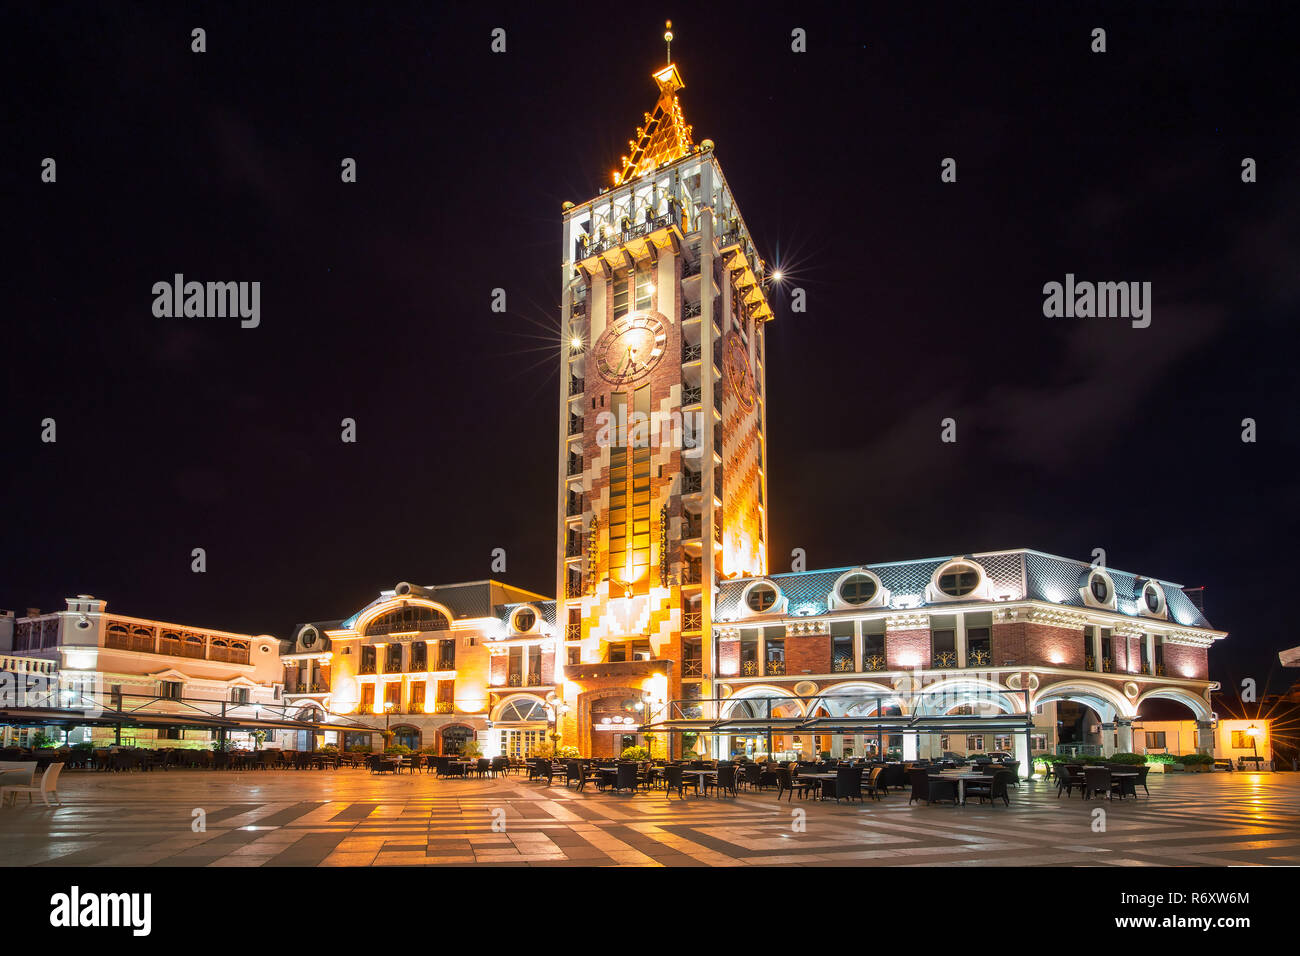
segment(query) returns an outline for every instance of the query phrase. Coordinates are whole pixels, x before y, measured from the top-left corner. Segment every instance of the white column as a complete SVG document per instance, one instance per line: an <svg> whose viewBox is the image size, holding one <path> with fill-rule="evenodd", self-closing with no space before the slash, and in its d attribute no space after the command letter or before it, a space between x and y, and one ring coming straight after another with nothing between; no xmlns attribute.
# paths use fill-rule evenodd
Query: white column
<svg viewBox="0 0 1300 956"><path fill-rule="evenodd" d="M1024 733L1017 733L1013 735L1015 756L1020 765L1020 777L1028 780L1033 774L1032 754L1029 745L1028 735Z"/></svg>
<svg viewBox="0 0 1300 956"><path fill-rule="evenodd" d="M903 760L916 760L918 757L918 751L919 735L915 733L905 733L903 736Z"/></svg>
<svg viewBox="0 0 1300 956"><path fill-rule="evenodd" d="M1118 743L1116 748L1120 752L1133 752L1133 734L1132 721L1119 718L1117 718Z"/></svg>

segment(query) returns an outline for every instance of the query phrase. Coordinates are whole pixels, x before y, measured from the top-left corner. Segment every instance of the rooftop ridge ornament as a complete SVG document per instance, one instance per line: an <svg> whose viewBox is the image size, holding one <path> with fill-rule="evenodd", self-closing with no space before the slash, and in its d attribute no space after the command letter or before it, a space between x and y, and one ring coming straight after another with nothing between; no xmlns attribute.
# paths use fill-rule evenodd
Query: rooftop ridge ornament
<svg viewBox="0 0 1300 956"><path fill-rule="evenodd" d="M680 73L671 59L671 21L667 21L664 37L668 53L667 65L652 75L660 93L653 112L645 115L645 125L636 130L637 139L629 142L631 155L622 157L623 171L614 175L614 184L618 185L642 176L664 163L675 161L693 152L692 127L686 124L677 92L685 85Z"/></svg>

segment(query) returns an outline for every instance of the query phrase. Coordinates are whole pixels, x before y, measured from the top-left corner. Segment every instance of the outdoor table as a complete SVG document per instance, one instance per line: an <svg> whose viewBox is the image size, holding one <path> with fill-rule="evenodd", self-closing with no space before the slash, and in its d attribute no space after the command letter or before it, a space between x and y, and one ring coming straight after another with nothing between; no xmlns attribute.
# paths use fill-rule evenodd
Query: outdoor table
<svg viewBox="0 0 1300 956"><path fill-rule="evenodd" d="M795 780L816 780L818 783L818 799L824 799L827 781L834 781L838 778L838 773L828 772L800 772Z"/></svg>
<svg viewBox="0 0 1300 956"><path fill-rule="evenodd" d="M931 775L946 779L955 779L958 785L958 803L964 805L966 801L965 794L965 786L967 781L992 781L993 775L989 774L981 774L963 771L954 772L948 771L943 771L938 774Z"/></svg>
<svg viewBox="0 0 1300 956"><path fill-rule="evenodd" d="M683 769L683 777L692 776L696 778L696 787L697 793L704 788L705 778L708 777L717 778L718 770L702 769Z"/></svg>

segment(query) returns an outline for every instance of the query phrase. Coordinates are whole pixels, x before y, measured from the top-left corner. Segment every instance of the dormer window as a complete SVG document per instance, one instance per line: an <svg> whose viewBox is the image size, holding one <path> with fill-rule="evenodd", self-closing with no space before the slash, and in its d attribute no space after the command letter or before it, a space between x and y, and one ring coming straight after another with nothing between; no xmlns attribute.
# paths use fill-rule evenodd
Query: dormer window
<svg viewBox="0 0 1300 956"><path fill-rule="evenodd" d="M760 583L751 588L746 597L746 601L749 608L756 613L763 613L773 608L778 599L778 594L775 588L765 583Z"/></svg>
<svg viewBox="0 0 1300 956"><path fill-rule="evenodd" d="M1105 578L1100 575L1093 575L1090 581L1089 588L1094 598L1100 603L1107 603L1110 596L1110 588Z"/></svg>
<svg viewBox="0 0 1300 956"><path fill-rule="evenodd" d="M938 577L938 589L950 597L960 597L968 595L975 591L978 586L980 578L979 572L973 567L969 565L960 564L952 566Z"/></svg>
<svg viewBox="0 0 1300 956"><path fill-rule="evenodd" d="M535 612L530 608L519 608L514 614L513 619L513 625L515 632L524 633L531 631L536 623L537 617Z"/></svg>
<svg viewBox="0 0 1300 956"><path fill-rule="evenodd" d="M847 604L858 606L866 604L876 595L878 589L875 579L864 574L856 574L851 576L842 583L839 590L839 596Z"/></svg>
<svg viewBox="0 0 1300 956"><path fill-rule="evenodd" d="M1166 607L1165 598L1162 588L1153 581L1149 581L1144 586L1141 597L1141 606L1145 614L1153 616L1164 616Z"/></svg>

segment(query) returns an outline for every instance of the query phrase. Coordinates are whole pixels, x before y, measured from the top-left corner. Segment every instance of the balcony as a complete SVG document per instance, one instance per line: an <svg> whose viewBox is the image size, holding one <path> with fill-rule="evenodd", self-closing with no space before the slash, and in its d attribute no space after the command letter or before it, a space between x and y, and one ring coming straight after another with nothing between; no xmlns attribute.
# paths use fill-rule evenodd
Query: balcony
<svg viewBox="0 0 1300 956"><path fill-rule="evenodd" d="M682 389L682 406L699 405L702 401L702 389L700 386L684 385Z"/></svg>
<svg viewBox="0 0 1300 956"><path fill-rule="evenodd" d="M687 320L701 316L702 311L700 303L687 303L683 309L683 319Z"/></svg>
<svg viewBox="0 0 1300 956"><path fill-rule="evenodd" d="M681 360L683 364L696 361L700 361L702 357L702 347L698 344L683 343L682 350Z"/></svg>
<svg viewBox="0 0 1300 956"><path fill-rule="evenodd" d="M583 583L581 578L570 578L567 583L566 592L566 597L571 598L578 598L583 596Z"/></svg>
<svg viewBox="0 0 1300 956"><path fill-rule="evenodd" d="M873 654L864 657L863 664L863 670L867 672L874 672L886 670L886 660L884 654Z"/></svg>
<svg viewBox="0 0 1300 956"><path fill-rule="evenodd" d="M439 700L434 703L434 714L450 714L454 713L454 705L452 701Z"/></svg>
<svg viewBox="0 0 1300 956"><path fill-rule="evenodd" d="M568 424L568 435L571 436L582 434L584 424L582 416L575 416L571 415Z"/></svg>
<svg viewBox="0 0 1300 956"><path fill-rule="evenodd" d="M570 623L566 625L566 640L581 640L581 623Z"/></svg>
<svg viewBox="0 0 1300 956"><path fill-rule="evenodd" d="M968 651L967 658L967 667L985 667L990 665L991 661L991 653L985 649L977 649Z"/></svg>
<svg viewBox="0 0 1300 956"><path fill-rule="evenodd" d="M688 631L698 631L702 629L702 612L698 611L687 611L683 617L683 630Z"/></svg>
<svg viewBox="0 0 1300 956"><path fill-rule="evenodd" d="M682 271L682 278L684 279L700 275L702 264L700 258L693 261L688 260L684 261Z"/></svg>
<svg viewBox="0 0 1300 956"><path fill-rule="evenodd" d="M687 562L683 568L682 573L682 583L685 585L696 585L701 583L702 577L702 564L697 561Z"/></svg>
<svg viewBox="0 0 1300 956"><path fill-rule="evenodd" d="M786 665L784 660L772 660L767 662L764 673L768 676L783 676L786 672Z"/></svg>
<svg viewBox="0 0 1300 956"><path fill-rule="evenodd" d="M567 462L567 476L571 477L581 475L583 470L583 459L581 455L569 455Z"/></svg>
<svg viewBox="0 0 1300 956"><path fill-rule="evenodd" d="M566 542L565 557L570 558L581 557L582 553L582 549L580 541L574 537L570 537Z"/></svg>
<svg viewBox="0 0 1300 956"><path fill-rule="evenodd" d="M741 663L741 676L750 677L759 676L759 666L757 660L747 660Z"/></svg>
<svg viewBox="0 0 1300 956"><path fill-rule="evenodd" d="M566 514L570 517L581 516L583 509L583 500L581 495L571 493L568 496L566 506Z"/></svg>
<svg viewBox="0 0 1300 956"><path fill-rule="evenodd" d="M702 666L702 660L697 659L693 660L688 659L683 662L683 677L701 677L703 669Z"/></svg>
<svg viewBox="0 0 1300 956"><path fill-rule="evenodd" d="M935 668L957 668L957 658L955 652L946 651L933 654L931 667Z"/></svg>
<svg viewBox="0 0 1300 956"><path fill-rule="evenodd" d="M702 520L697 516L683 522L682 527L682 539L695 539L702 536Z"/></svg>
<svg viewBox="0 0 1300 956"><path fill-rule="evenodd" d="M683 474L683 494L690 494L702 491L702 473L687 470Z"/></svg>
<svg viewBox="0 0 1300 956"><path fill-rule="evenodd" d="M570 377L568 396L578 396L584 393L584 383L582 379L574 377Z"/></svg>

